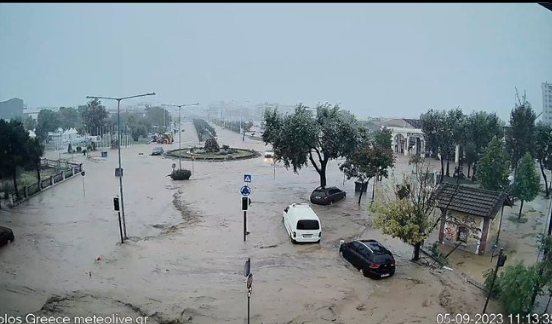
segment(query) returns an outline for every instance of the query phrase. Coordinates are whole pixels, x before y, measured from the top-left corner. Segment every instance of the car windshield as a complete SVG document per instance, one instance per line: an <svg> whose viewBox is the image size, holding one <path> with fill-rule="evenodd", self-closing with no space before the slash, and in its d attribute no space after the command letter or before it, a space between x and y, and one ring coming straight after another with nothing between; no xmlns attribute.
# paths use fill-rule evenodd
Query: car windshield
<svg viewBox="0 0 552 324"><path fill-rule="evenodd" d="M299 220L297 224L297 229L300 230L318 230L319 228L319 222L316 220Z"/></svg>
<svg viewBox="0 0 552 324"><path fill-rule="evenodd" d="M322 189L318 189L314 191L315 194L324 195L326 194L326 190Z"/></svg>

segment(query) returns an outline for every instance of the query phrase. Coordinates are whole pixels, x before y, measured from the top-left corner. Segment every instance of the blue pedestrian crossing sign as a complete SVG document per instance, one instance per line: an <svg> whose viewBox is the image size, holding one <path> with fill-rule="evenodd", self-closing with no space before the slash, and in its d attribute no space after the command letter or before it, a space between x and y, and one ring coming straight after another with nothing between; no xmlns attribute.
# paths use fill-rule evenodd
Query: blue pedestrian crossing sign
<svg viewBox="0 0 552 324"><path fill-rule="evenodd" d="M244 182L249 183L250 183L252 178L251 175L245 174L244 177Z"/></svg>
<svg viewBox="0 0 552 324"><path fill-rule="evenodd" d="M251 188L247 186L242 186L240 190L240 193L245 197L250 195L251 193Z"/></svg>

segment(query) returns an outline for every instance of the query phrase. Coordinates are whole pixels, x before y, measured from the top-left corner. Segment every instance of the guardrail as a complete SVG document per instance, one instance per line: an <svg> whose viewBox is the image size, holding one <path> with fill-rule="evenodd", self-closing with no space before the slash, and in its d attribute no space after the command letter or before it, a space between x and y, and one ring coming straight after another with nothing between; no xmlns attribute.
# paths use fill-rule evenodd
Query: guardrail
<svg viewBox="0 0 552 324"><path fill-rule="evenodd" d="M41 159L41 167L54 168L64 166L63 170L59 172L28 186L24 186L21 195L10 194L9 198L8 207L12 208L18 205L48 188L58 184L68 179L73 177L83 171L82 164L71 163L71 162L60 160Z"/></svg>

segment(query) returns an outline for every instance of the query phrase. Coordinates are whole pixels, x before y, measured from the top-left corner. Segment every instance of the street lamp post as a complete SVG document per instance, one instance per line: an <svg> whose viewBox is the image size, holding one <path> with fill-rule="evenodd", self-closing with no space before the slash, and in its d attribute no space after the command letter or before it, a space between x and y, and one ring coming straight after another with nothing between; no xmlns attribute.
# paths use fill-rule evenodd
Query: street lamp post
<svg viewBox="0 0 552 324"><path fill-rule="evenodd" d="M193 104L172 105L163 105L166 106L178 107L179 115L178 124L179 122L179 170L181 170L181 132L182 134L181 127L181 107L190 106L195 106L200 104L198 103L195 103Z"/></svg>
<svg viewBox="0 0 552 324"><path fill-rule="evenodd" d="M126 229L125 214L124 210L123 189L123 185L122 176L123 176L121 164L121 142L120 119L120 103L122 100L140 97L149 96L155 95L155 92L149 93L138 95L118 98L110 97L88 96L85 98L90 99L94 99L117 100L117 116L118 130L117 128L118 134L118 162L119 178L120 202L123 223L124 235L125 239L128 239Z"/></svg>

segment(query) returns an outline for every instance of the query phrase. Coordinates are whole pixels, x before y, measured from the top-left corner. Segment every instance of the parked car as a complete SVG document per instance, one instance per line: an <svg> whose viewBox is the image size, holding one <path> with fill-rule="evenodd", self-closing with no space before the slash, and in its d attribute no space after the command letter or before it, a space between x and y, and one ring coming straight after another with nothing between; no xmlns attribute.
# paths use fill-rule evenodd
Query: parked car
<svg viewBox="0 0 552 324"><path fill-rule="evenodd" d="M319 187L315 189L312 193L310 197L310 201L315 204L322 205L330 205L345 198L347 193L334 186L331 187Z"/></svg>
<svg viewBox="0 0 552 324"><path fill-rule="evenodd" d="M372 277L381 278L393 276L395 272L396 263L392 253L376 240L370 239L366 240L357 240L346 243L342 240L340 243L339 251L345 259L362 272L365 277Z"/></svg>
<svg viewBox="0 0 552 324"><path fill-rule="evenodd" d="M162 155L164 153L164 149L161 147L156 147L152 150L152 154L150 155Z"/></svg>
<svg viewBox="0 0 552 324"><path fill-rule="evenodd" d="M9 242L7 241L13 242L15 237L13 231L9 228L1 226L0 227L0 246L6 245Z"/></svg>
<svg viewBox="0 0 552 324"><path fill-rule="evenodd" d="M294 203L285 208L283 212L283 223L292 243L303 242L319 243L321 239L321 234L322 232L319 218L318 217L308 204L300 203Z"/></svg>
<svg viewBox="0 0 552 324"><path fill-rule="evenodd" d="M274 155L274 152L270 151L265 151L264 154L264 158L267 159L273 159Z"/></svg>

